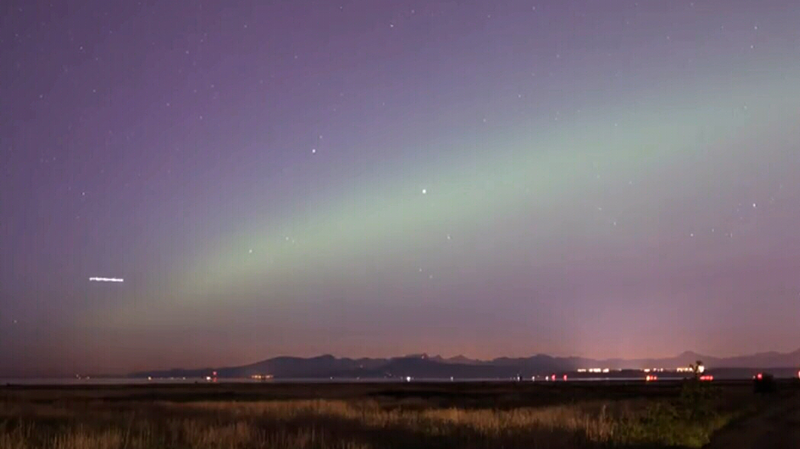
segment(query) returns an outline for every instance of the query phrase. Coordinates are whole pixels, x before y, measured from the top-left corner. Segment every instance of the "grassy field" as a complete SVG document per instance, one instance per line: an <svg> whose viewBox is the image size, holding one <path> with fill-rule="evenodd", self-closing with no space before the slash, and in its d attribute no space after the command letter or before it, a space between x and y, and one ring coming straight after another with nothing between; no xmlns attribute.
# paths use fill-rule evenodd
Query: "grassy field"
<svg viewBox="0 0 800 449"><path fill-rule="evenodd" d="M569 383L544 385L502 383L494 384L302 384L88 387L0 387L0 449L52 448L57 449L244 448L325 449L408 448L521 448L702 447L714 432L758 404L748 384L719 386L670 384L608 385Z"/></svg>

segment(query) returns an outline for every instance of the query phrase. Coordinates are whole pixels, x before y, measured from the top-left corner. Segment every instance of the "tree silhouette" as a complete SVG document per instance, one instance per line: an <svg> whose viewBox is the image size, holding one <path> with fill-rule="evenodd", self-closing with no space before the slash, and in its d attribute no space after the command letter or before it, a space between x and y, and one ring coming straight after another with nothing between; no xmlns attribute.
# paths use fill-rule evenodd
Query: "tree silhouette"
<svg viewBox="0 0 800 449"><path fill-rule="evenodd" d="M697 360L695 364L690 364L689 366L693 373L695 378L699 378L701 374L705 371L705 368L702 361L701 360Z"/></svg>

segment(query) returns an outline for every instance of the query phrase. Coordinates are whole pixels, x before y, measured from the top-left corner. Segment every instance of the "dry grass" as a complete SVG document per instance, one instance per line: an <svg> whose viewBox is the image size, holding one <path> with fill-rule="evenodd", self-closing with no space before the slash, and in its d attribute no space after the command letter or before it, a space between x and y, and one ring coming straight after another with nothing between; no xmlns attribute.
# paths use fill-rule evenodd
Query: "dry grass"
<svg viewBox="0 0 800 449"><path fill-rule="evenodd" d="M579 434L591 441L611 441L615 424L607 412L606 405L557 406L533 408L529 407L508 410L447 408L418 410L397 408L387 409L375 401L361 402L315 400L311 401L270 401L250 403L203 402L187 405L161 404L168 407L200 410L247 420L254 418L271 422L316 421L321 419L334 420L356 424L366 430L407 429L420 434L432 436L447 436L457 433L469 433L484 439L498 439L509 434L531 432L567 432ZM616 404L617 417L625 416L631 410L623 404Z"/></svg>
<svg viewBox="0 0 800 449"><path fill-rule="evenodd" d="M655 422L657 428L648 427L653 403L660 403L660 399L585 402L561 405L494 408L441 407L423 402L412 405L361 398L356 399L224 401L181 402L158 400L109 400L22 401L0 402L0 449L273 449L464 448L567 448L648 447L701 444L725 419L709 424L680 423L675 429L673 423ZM682 441L680 433L695 435L691 441Z"/></svg>

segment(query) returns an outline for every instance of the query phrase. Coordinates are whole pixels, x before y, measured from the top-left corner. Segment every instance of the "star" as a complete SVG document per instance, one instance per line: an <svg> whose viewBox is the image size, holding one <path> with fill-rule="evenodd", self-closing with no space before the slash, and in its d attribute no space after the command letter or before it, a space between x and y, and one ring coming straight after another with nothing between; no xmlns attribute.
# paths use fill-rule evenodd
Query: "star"
<svg viewBox="0 0 800 449"><path fill-rule="evenodd" d="M253 253L253 249L249 249L248 253L251 254Z"/></svg>
<svg viewBox="0 0 800 449"><path fill-rule="evenodd" d="M427 194L427 189L425 188L422 189L422 194L425 195Z"/></svg>

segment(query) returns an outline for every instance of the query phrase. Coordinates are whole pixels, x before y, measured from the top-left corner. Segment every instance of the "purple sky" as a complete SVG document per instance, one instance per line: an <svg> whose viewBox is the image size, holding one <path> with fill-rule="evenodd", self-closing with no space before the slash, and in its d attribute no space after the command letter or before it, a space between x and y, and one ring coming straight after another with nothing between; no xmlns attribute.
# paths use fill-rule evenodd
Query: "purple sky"
<svg viewBox="0 0 800 449"><path fill-rule="evenodd" d="M9 1L0 12L0 376L60 374L245 363L277 355L387 356L423 352L486 358L544 353L598 357L664 356L690 349L719 356L800 347L800 49L800 5L795 1L365 1ZM125 278L123 283L91 283L90 277Z"/></svg>

